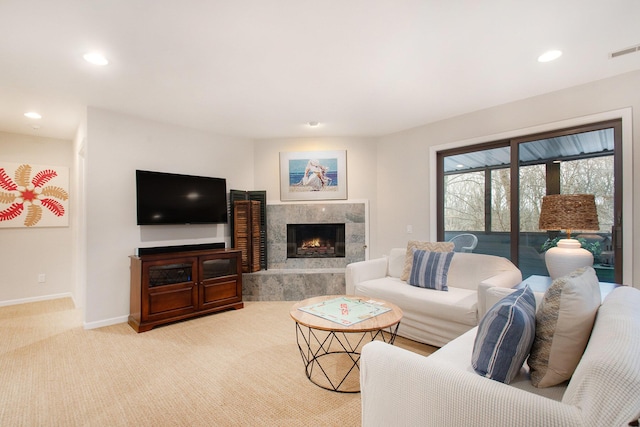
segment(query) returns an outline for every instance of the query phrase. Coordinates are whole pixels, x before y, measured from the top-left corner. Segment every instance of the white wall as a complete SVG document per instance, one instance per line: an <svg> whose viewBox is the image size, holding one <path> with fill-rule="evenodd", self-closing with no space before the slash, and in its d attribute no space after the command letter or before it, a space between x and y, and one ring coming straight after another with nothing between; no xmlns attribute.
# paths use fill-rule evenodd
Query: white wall
<svg viewBox="0 0 640 427"><path fill-rule="evenodd" d="M376 179L377 171L376 139L363 137L337 137L333 138L300 138L266 139L256 141L254 146L255 164L254 172L255 176L254 190L267 190L268 203L280 203L280 185L279 152L346 150L347 170L347 197L349 201L367 200L369 204L369 221L370 227L368 237L370 247L375 246L376 242L377 183ZM285 203L311 203L309 202L281 202ZM346 202L344 200L335 202Z"/></svg>
<svg viewBox="0 0 640 427"><path fill-rule="evenodd" d="M71 209L74 214L71 219L73 232L73 247L72 264L74 283L74 290L73 294L76 307L84 309L86 297L85 289L86 281L86 209L85 182L85 172L86 168L85 157L86 133L86 111L85 111L73 142L74 168L75 173L72 182L72 186L75 196L71 201Z"/></svg>
<svg viewBox="0 0 640 427"><path fill-rule="evenodd" d="M58 296L71 296L74 290L73 285L72 258L73 226L63 227L5 228L0 228L0 305L32 301ZM74 180L72 145L70 141L0 132L0 161L12 163L27 163L43 165L70 167L70 180ZM46 275L46 283L38 283L38 276L41 272ZM70 204L77 197L70 188ZM70 225L75 213L70 209Z"/></svg>
<svg viewBox="0 0 640 427"><path fill-rule="evenodd" d="M74 142L0 133L0 160L69 166L72 170L71 226L63 228L0 229L0 303L62 294L74 294L77 304L85 308L85 323L90 327L126 320L129 310L129 257L137 247L229 241L229 229L225 226L174 226L140 227L135 224L135 168L227 178L228 189L267 190L269 203L279 203L279 151L347 150L348 200L368 200L370 208L370 257L380 257L393 247L404 246L409 239L428 240L431 236L430 147L470 139L475 139L629 107L634 110L633 167L640 167L639 133L640 123L640 71L464 115L380 138L357 137L249 140L214 135L90 107ZM633 239L633 265L640 265L640 232L633 230L627 239ZM624 183L640 189L640 175L626 170ZM47 275L46 285L36 283L39 272ZM632 212L640 212L640 197L635 197ZM407 234L407 225L413 225L413 234ZM635 271L636 287L640 279Z"/></svg>
<svg viewBox="0 0 640 427"><path fill-rule="evenodd" d="M431 215L430 192L432 174L429 169L430 147L470 139L481 139L485 135L490 142L491 136L537 126L629 107L633 109L633 127L636 131L633 137L633 169L640 167L639 131L640 125L640 70L623 75L456 117L380 138L378 146L378 214L379 234L373 257L386 253L392 247L405 246L408 239L427 240L433 235L429 225L432 221ZM640 265L640 233L637 226L626 238L633 240L633 265ZM635 189L640 188L640 175L626 169L624 185L628 186L632 182ZM634 197L632 211L640 213L640 197ZM631 281L638 286L640 279L636 270ZM413 224L414 234L407 234L406 227Z"/></svg>
<svg viewBox="0 0 640 427"><path fill-rule="evenodd" d="M87 114L87 129L85 147L86 239L86 286L85 327L96 327L125 320L129 313L129 257L138 247L161 246L225 241L229 245L229 226L221 225L136 226L135 170L140 169L226 178L228 189L253 189L254 179L253 141L213 135L191 129L160 123L90 107Z"/></svg>

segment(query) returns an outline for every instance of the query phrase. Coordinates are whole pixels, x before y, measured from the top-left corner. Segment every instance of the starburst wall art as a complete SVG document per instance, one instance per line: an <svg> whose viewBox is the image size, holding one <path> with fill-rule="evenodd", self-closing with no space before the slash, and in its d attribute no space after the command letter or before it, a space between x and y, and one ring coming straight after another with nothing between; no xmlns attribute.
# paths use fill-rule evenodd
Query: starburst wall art
<svg viewBox="0 0 640 427"><path fill-rule="evenodd" d="M0 162L0 227L55 227L68 226L68 205L69 169L65 167L24 164L17 164Z"/></svg>

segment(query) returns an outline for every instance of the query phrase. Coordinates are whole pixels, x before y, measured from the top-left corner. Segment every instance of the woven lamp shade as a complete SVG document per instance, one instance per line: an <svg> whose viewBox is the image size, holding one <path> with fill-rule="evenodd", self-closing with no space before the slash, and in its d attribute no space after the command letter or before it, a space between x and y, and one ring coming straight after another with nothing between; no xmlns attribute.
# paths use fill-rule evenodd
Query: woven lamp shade
<svg viewBox="0 0 640 427"><path fill-rule="evenodd" d="M543 197L542 202L541 212L539 220L539 228L545 230L567 230L569 231L574 230L599 231L599 225L597 211L595 203L595 196L590 194L562 194L560 195L550 195Z"/></svg>
<svg viewBox="0 0 640 427"><path fill-rule="evenodd" d="M594 258L590 252L581 247L581 243L571 237L571 230L599 230L599 225L594 195L582 194L574 194L570 195L551 195L543 197L539 225L539 229L550 230L567 230L567 239L559 240L556 247L549 248L545 255L545 262L550 276L553 280L571 273L579 268L593 265Z"/></svg>

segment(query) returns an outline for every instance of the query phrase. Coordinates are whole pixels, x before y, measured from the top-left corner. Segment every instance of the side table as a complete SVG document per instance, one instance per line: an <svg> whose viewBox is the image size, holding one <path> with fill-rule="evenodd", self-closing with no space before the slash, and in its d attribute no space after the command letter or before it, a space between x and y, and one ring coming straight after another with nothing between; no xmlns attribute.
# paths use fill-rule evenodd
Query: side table
<svg viewBox="0 0 640 427"><path fill-rule="evenodd" d="M544 293L551 285L553 281L549 276L533 275L528 277L519 284L514 287L516 289L522 289L525 285L529 285L533 292ZM599 282L600 286L601 295L601 299L603 302L605 298L614 288L621 286L621 285L609 282Z"/></svg>

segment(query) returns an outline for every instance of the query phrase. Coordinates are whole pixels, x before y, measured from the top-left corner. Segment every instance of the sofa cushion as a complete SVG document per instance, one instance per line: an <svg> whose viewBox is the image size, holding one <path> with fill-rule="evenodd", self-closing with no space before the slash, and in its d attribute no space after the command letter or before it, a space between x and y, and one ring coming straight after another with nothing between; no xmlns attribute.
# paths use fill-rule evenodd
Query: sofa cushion
<svg viewBox="0 0 640 427"><path fill-rule="evenodd" d="M393 248L390 252L388 258L388 275L395 278L400 278L402 274L404 269L405 260L405 256L406 248Z"/></svg>
<svg viewBox="0 0 640 427"><path fill-rule="evenodd" d="M430 359L436 359L440 363L445 364L456 370L463 370L475 374L475 371L471 365L469 355L472 354L475 338L477 334L477 327L470 330L464 334L453 340L429 356ZM515 377L509 384L509 387L513 387L540 396L560 402L562 399L567 386L566 385L544 388L537 388L532 385L529 375L529 368L525 362Z"/></svg>
<svg viewBox="0 0 640 427"><path fill-rule="evenodd" d="M506 258L491 255L472 253L462 253L456 252L451 262L448 277L448 286L476 290L481 282L497 275L503 272L511 271L515 271L519 272L518 268ZM520 283L521 277L520 278L515 284Z"/></svg>
<svg viewBox="0 0 640 427"><path fill-rule="evenodd" d="M447 277L450 264L453 256L453 252L432 252L413 248L413 261L410 275L407 281L410 285L442 291L447 291Z"/></svg>
<svg viewBox="0 0 640 427"><path fill-rule="evenodd" d="M407 281L410 274L413 261L413 249L426 250L436 252L450 252L454 249L454 244L450 242L433 242L413 241L409 241L405 253L405 262L403 271L401 277L400 275L401 280Z"/></svg>
<svg viewBox="0 0 640 427"><path fill-rule="evenodd" d="M420 318L420 324L424 325L430 319L442 319L449 323L456 323L468 325L467 330L477 325L477 291L455 288L449 288L449 292L439 292L410 285L398 278L385 277L358 283L355 287L355 294L381 299L397 305L401 308L404 314L400 329L402 329L405 318Z"/></svg>
<svg viewBox="0 0 640 427"><path fill-rule="evenodd" d="M516 377L523 365L528 355L535 336L535 296L528 285L504 298L490 309L482 319L479 324L472 354L472 366L476 372L488 378L508 384Z"/></svg>
<svg viewBox="0 0 640 427"><path fill-rule="evenodd" d="M632 419L637 419L640 414L640 333L640 289L622 285L614 289L605 299L599 308L587 346L563 396L562 402L580 408L585 419L593 426L627 426Z"/></svg>
<svg viewBox="0 0 640 427"><path fill-rule="evenodd" d="M531 369L531 380L533 385L537 387L547 387L559 384L569 379L572 375L581 358L588 341L601 300L599 282L593 267L587 267L575 271L569 275L556 279L545 293L540 307L536 315L536 330L535 337L528 363Z"/></svg>

